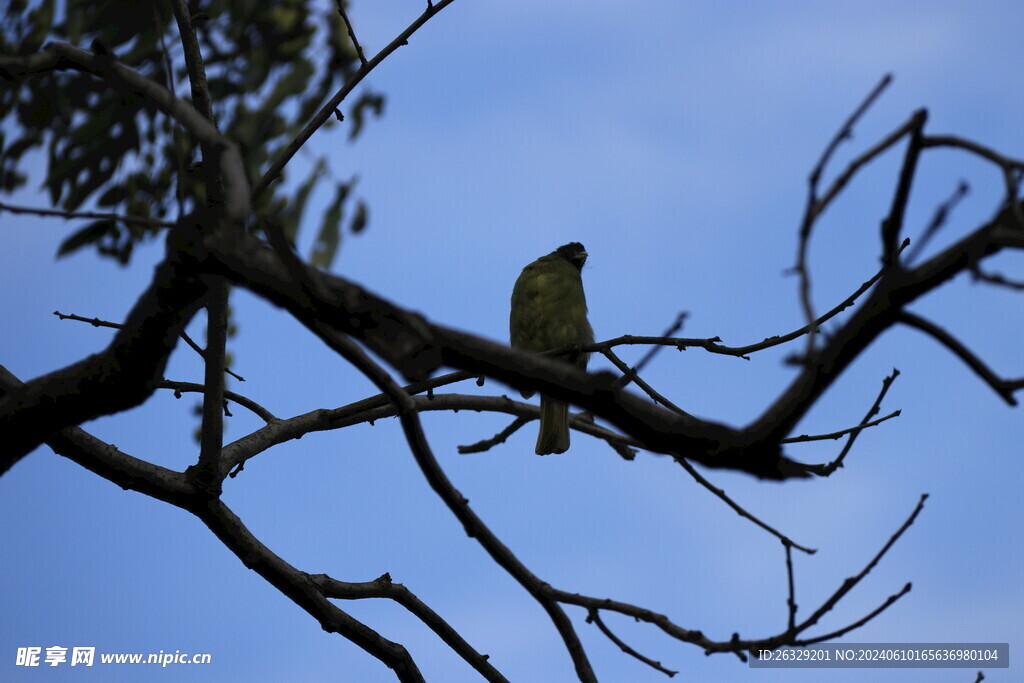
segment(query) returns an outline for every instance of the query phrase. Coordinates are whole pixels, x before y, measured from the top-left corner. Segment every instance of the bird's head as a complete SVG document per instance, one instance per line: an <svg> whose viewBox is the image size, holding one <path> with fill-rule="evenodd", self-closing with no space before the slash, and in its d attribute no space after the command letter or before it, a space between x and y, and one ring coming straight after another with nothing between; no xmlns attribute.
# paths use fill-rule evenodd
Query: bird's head
<svg viewBox="0 0 1024 683"><path fill-rule="evenodd" d="M585 263L588 255L583 245L578 242L572 242L567 244L560 246L554 253L565 259L581 270Z"/></svg>

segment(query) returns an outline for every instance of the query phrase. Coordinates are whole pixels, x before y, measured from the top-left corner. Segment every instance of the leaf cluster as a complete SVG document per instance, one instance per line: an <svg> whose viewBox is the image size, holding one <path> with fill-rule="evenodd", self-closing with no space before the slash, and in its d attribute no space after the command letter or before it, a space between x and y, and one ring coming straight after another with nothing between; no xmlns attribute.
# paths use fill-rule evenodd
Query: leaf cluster
<svg viewBox="0 0 1024 683"><path fill-rule="evenodd" d="M0 192L10 192L25 184L33 150L45 154L46 174L42 184L53 206L72 212L91 205L121 216L168 221L207 202L205 178L197 143L141 96L114 88L91 74L73 70L51 70L17 83L0 69L0 124ZM359 66L358 56L335 8L300 0L192 0L187 3L205 62L216 125L239 146L249 180L260 177L262 170ZM108 0L69 0L61 6L52 0L10 0L0 19L0 54L31 55L50 41L63 41L107 55L169 88L177 97L190 98L182 50L170 4ZM82 225L63 242L58 254L69 254L88 245L126 264L135 245L154 236L160 227L128 220L100 219ZM349 214L352 233L365 227L367 207L350 194L355 182L332 180L334 197L320 225L312 257L321 267L329 264L337 249L343 220ZM280 223L292 240L297 236L306 204L316 185L330 177L322 156L296 190L285 197L282 181L259 197L254 212ZM384 96L367 90L354 105L350 139L360 134L367 113L382 114Z"/></svg>

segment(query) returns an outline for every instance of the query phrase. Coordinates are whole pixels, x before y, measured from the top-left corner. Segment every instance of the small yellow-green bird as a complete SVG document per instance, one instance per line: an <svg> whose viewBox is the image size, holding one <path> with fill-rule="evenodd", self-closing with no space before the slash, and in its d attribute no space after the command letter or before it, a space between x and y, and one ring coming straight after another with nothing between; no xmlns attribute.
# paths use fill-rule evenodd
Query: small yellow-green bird
<svg viewBox="0 0 1024 683"><path fill-rule="evenodd" d="M588 255L581 242L571 242L536 260L525 267L515 283L511 297L510 340L513 347L540 353L573 344L584 345L592 344L595 338L587 318L587 308L581 274ZM567 403L541 395L540 426L535 451L539 455L565 452L570 446ZM587 367L589 352L560 357L582 368Z"/></svg>

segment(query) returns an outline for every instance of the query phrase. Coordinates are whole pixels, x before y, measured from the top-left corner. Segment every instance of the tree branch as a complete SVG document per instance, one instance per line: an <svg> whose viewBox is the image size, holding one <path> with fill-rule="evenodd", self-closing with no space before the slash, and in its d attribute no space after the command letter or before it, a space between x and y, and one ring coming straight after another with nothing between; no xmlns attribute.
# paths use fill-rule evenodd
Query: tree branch
<svg viewBox="0 0 1024 683"><path fill-rule="evenodd" d="M95 327L106 327L116 329L123 329L124 325L119 323L115 323L95 318L87 318L73 314L63 314L58 311L52 312L61 320L71 320L89 323ZM205 352L186 332L182 331L179 336L191 348L202 358L205 360ZM243 383L245 378L233 372L230 368L225 367L225 372Z"/></svg>
<svg viewBox="0 0 1024 683"><path fill-rule="evenodd" d="M339 105L363 79L386 58L401 46L407 45L410 37L432 17L450 4L454 0L441 0L435 5L429 3L426 10L390 43L356 71L281 153L255 185L252 192L252 199L256 200L279 175L289 161L313 134L332 116Z"/></svg>
<svg viewBox="0 0 1024 683"><path fill-rule="evenodd" d="M23 214L54 217L58 217L66 220L79 219L98 219L126 223L132 223L157 228L172 228L175 224L171 222L136 216L126 216L112 213L94 212L80 212L17 206L0 202L0 211L7 211L14 214Z"/></svg>
<svg viewBox="0 0 1024 683"><path fill-rule="evenodd" d="M423 431L411 397L379 366L351 340L322 326L315 330L321 339L369 378L395 405L407 442L416 461L431 487L445 503L463 526L468 536L476 539L492 558L527 590L548 614L562 638L575 666L581 683L596 683L596 678L571 622L557 603L546 594L547 585L526 568L511 551L490 530L468 505L468 500L452 485L432 453Z"/></svg>
<svg viewBox="0 0 1024 683"><path fill-rule="evenodd" d="M374 581L359 583L342 582L332 578L325 574L314 575L310 577L326 597L347 600L374 598L385 598L395 601L418 618L447 644L454 652L460 656L488 681L503 682L508 681L488 660L488 655L479 654L458 632L407 588L401 584L393 583L389 574L385 573Z"/></svg>
<svg viewBox="0 0 1024 683"><path fill-rule="evenodd" d="M0 399L0 434L4 435L4 448L0 456L0 474L55 433L93 418L122 411L142 403L155 389L156 383L162 380L167 361L177 339L199 307L206 288L200 280L171 262L166 261L156 267L152 283L136 302L124 323L105 350L31 381Z"/></svg>
<svg viewBox="0 0 1024 683"><path fill-rule="evenodd" d="M92 74L111 83L114 87L140 94L148 99L159 109L186 128L198 141L212 152L209 161L214 174L222 177L225 190L225 209L227 220L241 224L249 213L249 194L243 162L236 145L219 133L214 125L188 104L172 96L162 85L119 63L111 55L98 55L64 43L51 43L46 49L28 56L0 55L0 67L13 77L23 77L33 73L64 69L72 69Z"/></svg>
<svg viewBox="0 0 1024 683"><path fill-rule="evenodd" d="M1012 383L999 377L971 351L948 332L937 325L921 317L903 310L897 321L926 333L944 346L956 355L1003 399L1009 406L1016 406L1017 402L1014 396L1014 392L1018 387L1014 387Z"/></svg>

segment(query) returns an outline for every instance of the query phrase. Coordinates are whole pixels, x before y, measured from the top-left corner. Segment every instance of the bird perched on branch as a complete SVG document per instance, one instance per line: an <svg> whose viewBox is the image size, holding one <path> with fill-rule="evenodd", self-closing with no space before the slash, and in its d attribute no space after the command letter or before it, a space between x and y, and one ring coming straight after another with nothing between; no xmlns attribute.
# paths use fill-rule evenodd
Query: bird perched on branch
<svg viewBox="0 0 1024 683"><path fill-rule="evenodd" d="M581 275L581 270L587 258L587 252L579 242L571 242L536 260L525 267L515 283L511 298L510 337L512 347L540 353L562 348L569 345L588 345L594 342L593 331L587 319L587 308ZM570 446L567 403L541 395L540 427L535 452L539 455L565 452ZM574 353L560 358L574 363L585 370L590 353ZM524 391L526 397L533 394Z"/></svg>

